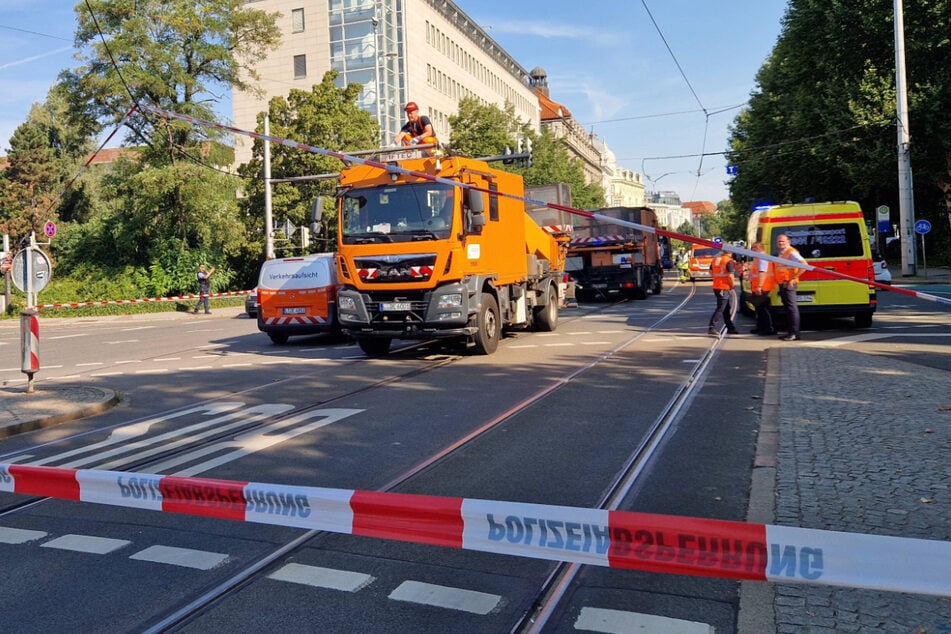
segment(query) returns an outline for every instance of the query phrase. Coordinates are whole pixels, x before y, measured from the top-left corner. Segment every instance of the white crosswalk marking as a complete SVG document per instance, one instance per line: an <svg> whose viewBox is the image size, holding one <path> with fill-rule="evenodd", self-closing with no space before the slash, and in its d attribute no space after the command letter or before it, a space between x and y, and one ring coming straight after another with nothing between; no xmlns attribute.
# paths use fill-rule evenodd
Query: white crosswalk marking
<svg viewBox="0 0 951 634"><path fill-rule="evenodd" d="M598 632L608 634L631 634L639 632L654 634L714 634L715 628L709 624L653 615L607 609L584 607L581 611L574 624L575 630Z"/></svg>
<svg viewBox="0 0 951 634"><path fill-rule="evenodd" d="M501 596L486 593L413 581L404 581L388 597L395 600L415 603L485 615L489 613L497 607L501 600Z"/></svg>
<svg viewBox="0 0 951 634"><path fill-rule="evenodd" d="M202 570L208 570L221 564L229 558L227 554L157 545L152 546L130 556L130 559L154 562Z"/></svg>
<svg viewBox="0 0 951 634"><path fill-rule="evenodd" d="M291 563L284 566L267 577L271 579L348 592L356 592L373 582L375 578L366 574L328 568Z"/></svg>

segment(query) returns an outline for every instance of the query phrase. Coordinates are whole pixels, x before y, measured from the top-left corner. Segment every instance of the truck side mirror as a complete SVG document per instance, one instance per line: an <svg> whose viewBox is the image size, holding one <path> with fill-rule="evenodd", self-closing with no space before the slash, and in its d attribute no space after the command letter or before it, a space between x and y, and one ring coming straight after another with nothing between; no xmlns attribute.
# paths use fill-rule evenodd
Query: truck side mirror
<svg viewBox="0 0 951 634"><path fill-rule="evenodd" d="M466 203L468 210L466 214L467 226L467 231L471 233L480 234L483 228L486 224L485 209L485 199L483 193L472 189L466 189Z"/></svg>
<svg viewBox="0 0 951 634"><path fill-rule="evenodd" d="M311 212L310 217L310 223L313 231L313 227L320 221L323 212L322 197L318 195L312 204Z"/></svg>
<svg viewBox="0 0 951 634"><path fill-rule="evenodd" d="M471 189L466 189L466 202L469 210L475 214L483 214L485 210L485 200L482 192Z"/></svg>

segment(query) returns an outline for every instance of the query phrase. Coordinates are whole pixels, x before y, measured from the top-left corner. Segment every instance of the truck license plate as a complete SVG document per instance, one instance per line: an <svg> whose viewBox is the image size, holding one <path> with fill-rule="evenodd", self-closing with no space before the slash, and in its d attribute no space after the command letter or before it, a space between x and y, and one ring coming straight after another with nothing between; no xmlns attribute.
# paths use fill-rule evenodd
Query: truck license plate
<svg viewBox="0 0 951 634"><path fill-rule="evenodd" d="M814 303L814 295L797 295L797 303Z"/></svg>
<svg viewBox="0 0 951 634"><path fill-rule="evenodd" d="M411 302L382 302L379 306L380 312L411 311Z"/></svg>
<svg viewBox="0 0 951 634"><path fill-rule="evenodd" d="M302 314L306 313L306 307L287 307L282 310L283 314L287 315Z"/></svg>

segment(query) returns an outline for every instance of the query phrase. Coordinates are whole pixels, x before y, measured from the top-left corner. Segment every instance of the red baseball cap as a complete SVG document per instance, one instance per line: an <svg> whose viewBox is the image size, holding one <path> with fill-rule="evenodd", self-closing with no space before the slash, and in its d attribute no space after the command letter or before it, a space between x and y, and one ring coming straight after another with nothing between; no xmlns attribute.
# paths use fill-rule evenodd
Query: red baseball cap
<svg viewBox="0 0 951 634"><path fill-rule="evenodd" d="M418 107L416 103L414 102L408 102L405 107L405 111L408 112L417 111Z"/></svg>

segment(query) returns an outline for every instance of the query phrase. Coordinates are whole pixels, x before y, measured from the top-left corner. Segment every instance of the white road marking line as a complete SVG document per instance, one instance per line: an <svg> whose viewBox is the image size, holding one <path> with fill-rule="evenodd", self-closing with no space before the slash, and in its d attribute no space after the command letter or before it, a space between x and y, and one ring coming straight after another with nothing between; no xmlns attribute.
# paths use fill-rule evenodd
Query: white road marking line
<svg viewBox="0 0 951 634"><path fill-rule="evenodd" d="M498 606L502 596L468 590L412 581L404 581L388 597L395 600L452 609L483 615L488 614Z"/></svg>
<svg viewBox="0 0 951 634"><path fill-rule="evenodd" d="M134 340L128 340L110 341L104 342L108 345L117 345L129 343L137 343L141 341L137 339L132 339Z"/></svg>
<svg viewBox="0 0 951 634"><path fill-rule="evenodd" d="M152 546L130 556L130 559L146 561L203 570L209 570L225 562L230 557L226 554L158 545Z"/></svg>
<svg viewBox="0 0 951 634"><path fill-rule="evenodd" d="M92 373L88 376L93 377L100 377L119 376L124 374L123 372L115 371L111 371L109 372Z"/></svg>
<svg viewBox="0 0 951 634"><path fill-rule="evenodd" d="M250 363L231 363L229 364L222 364L222 368L248 367L252 366L254 364Z"/></svg>
<svg viewBox="0 0 951 634"><path fill-rule="evenodd" d="M79 334L64 335L44 337L45 340L54 340L79 337L88 336L88 333L77 333Z"/></svg>
<svg viewBox="0 0 951 634"><path fill-rule="evenodd" d="M576 344L572 342L561 342L559 343L547 343L543 344L543 347L570 347Z"/></svg>
<svg viewBox="0 0 951 634"><path fill-rule="evenodd" d="M190 358L195 359L215 359L220 358L219 355L197 355Z"/></svg>
<svg viewBox="0 0 951 634"><path fill-rule="evenodd" d="M287 565L267 576L271 579L322 588L351 592L355 592L367 586L375 580L371 575L342 570L292 563Z"/></svg>
<svg viewBox="0 0 951 634"><path fill-rule="evenodd" d="M156 362L172 361L176 361L181 360L181 357L169 357L167 358L157 358L152 360Z"/></svg>
<svg viewBox="0 0 951 634"><path fill-rule="evenodd" d="M132 542L125 540L114 539L85 535L68 534L54 539L41 545L41 547L47 548L51 548L96 554L106 554L124 547Z"/></svg>
<svg viewBox="0 0 951 634"><path fill-rule="evenodd" d="M170 371L169 369L165 368L155 368L157 369L141 370L136 371L133 373L137 375L148 374L157 374L166 373Z"/></svg>
<svg viewBox="0 0 951 634"><path fill-rule="evenodd" d="M77 363L76 366L78 367L97 366L104 365L104 363L102 362L89 362L85 363Z"/></svg>
<svg viewBox="0 0 951 634"><path fill-rule="evenodd" d="M74 374L70 375L64 375L60 376L50 377L50 380L68 380L80 378L81 374Z"/></svg>
<svg viewBox="0 0 951 634"><path fill-rule="evenodd" d="M584 342L579 342L581 346L582 345L608 345L612 342L604 341L582 341Z"/></svg>
<svg viewBox="0 0 951 634"><path fill-rule="evenodd" d="M129 364L136 363L140 363L143 361L139 360L134 360L128 360L114 361L115 365Z"/></svg>
<svg viewBox="0 0 951 634"><path fill-rule="evenodd" d="M0 527L0 543L11 544L21 544L43 538L48 534L44 531L38 531L4 527Z"/></svg>
<svg viewBox="0 0 951 634"><path fill-rule="evenodd" d="M151 329L155 328L155 326L141 326L137 327L132 327L121 329L120 331L124 332Z"/></svg>
<svg viewBox="0 0 951 634"><path fill-rule="evenodd" d="M715 634L715 628L709 624L654 615L606 609L584 607L573 625L576 630L599 632L609 634L625 634L637 632L648 632L652 634Z"/></svg>

